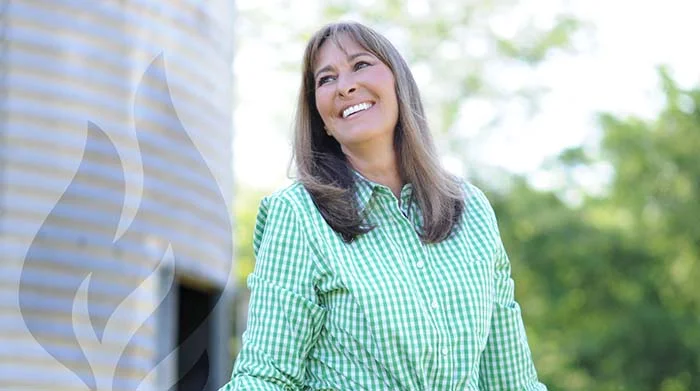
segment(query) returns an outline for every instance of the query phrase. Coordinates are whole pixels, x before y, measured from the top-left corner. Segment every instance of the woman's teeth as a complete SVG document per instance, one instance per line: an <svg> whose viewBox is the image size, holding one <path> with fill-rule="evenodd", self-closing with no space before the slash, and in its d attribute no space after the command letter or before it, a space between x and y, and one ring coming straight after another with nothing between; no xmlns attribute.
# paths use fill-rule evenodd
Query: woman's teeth
<svg viewBox="0 0 700 391"><path fill-rule="evenodd" d="M369 103L359 103L361 104L354 105L345 109L342 114L342 117L345 118L357 112L362 111L368 109L373 106Z"/></svg>

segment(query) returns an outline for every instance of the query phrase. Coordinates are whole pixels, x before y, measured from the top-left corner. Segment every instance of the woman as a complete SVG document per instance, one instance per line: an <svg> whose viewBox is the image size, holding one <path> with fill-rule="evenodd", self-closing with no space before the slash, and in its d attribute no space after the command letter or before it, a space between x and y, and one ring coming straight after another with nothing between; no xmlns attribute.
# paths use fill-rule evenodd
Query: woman
<svg viewBox="0 0 700 391"><path fill-rule="evenodd" d="M546 390L538 381L513 290L509 262L502 245L492 208L480 190L449 175L440 167L415 82L405 61L385 37L356 22L326 25L311 38L305 50L302 85L297 108L294 151L299 181L261 201L254 240L256 266L248 281L251 292L248 323L231 381L221 390Z"/></svg>

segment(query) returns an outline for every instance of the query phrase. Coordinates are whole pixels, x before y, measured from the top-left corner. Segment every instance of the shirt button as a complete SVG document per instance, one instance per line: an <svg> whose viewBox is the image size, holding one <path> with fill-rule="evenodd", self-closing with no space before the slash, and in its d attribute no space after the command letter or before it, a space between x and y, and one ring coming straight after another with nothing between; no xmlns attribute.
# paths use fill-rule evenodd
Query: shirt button
<svg viewBox="0 0 700 391"><path fill-rule="evenodd" d="M425 265L425 263L421 260L416 263L416 267L419 269L422 269Z"/></svg>
<svg viewBox="0 0 700 391"><path fill-rule="evenodd" d="M441 354L444 356L447 356L449 352L450 351L446 348L442 348L441 350Z"/></svg>
<svg viewBox="0 0 700 391"><path fill-rule="evenodd" d="M439 304L438 304L437 300L433 300L431 304L431 306L433 309L437 309L439 308Z"/></svg>

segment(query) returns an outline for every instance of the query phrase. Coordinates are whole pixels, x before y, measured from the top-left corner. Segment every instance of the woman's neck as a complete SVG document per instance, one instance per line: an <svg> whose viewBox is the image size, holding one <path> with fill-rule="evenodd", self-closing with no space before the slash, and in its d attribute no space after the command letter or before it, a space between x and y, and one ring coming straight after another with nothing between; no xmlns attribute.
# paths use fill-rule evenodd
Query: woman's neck
<svg viewBox="0 0 700 391"><path fill-rule="evenodd" d="M344 150L344 152L351 166L366 178L372 181L389 187L394 195L399 198L403 183L398 167L396 156L394 152L378 154L377 153L365 154Z"/></svg>

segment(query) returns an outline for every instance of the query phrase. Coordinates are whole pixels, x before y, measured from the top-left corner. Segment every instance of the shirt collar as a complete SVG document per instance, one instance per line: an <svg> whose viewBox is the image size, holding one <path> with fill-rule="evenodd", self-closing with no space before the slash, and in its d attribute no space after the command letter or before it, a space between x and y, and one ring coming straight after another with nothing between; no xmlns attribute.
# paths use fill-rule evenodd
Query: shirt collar
<svg viewBox="0 0 700 391"><path fill-rule="evenodd" d="M357 171L351 168L350 169L353 174L355 186L355 192L357 203L358 208L358 212L362 213L365 209L369 203L372 196L376 188L381 185L378 184L369 180L363 176Z"/></svg>
<svg viewBox="0 0 700 391"><path fill-rule="evenodd" d="M358 210L361 214L368 205L375 192L384 191L391 194L391 190L387 186L371 181L365 177L355 169L350 168L354 176L355 182L356 197L358 205ZM411 200L413 189L412 184L408 183L402 187L400 195L401 205L406 206Z"/></svg>

